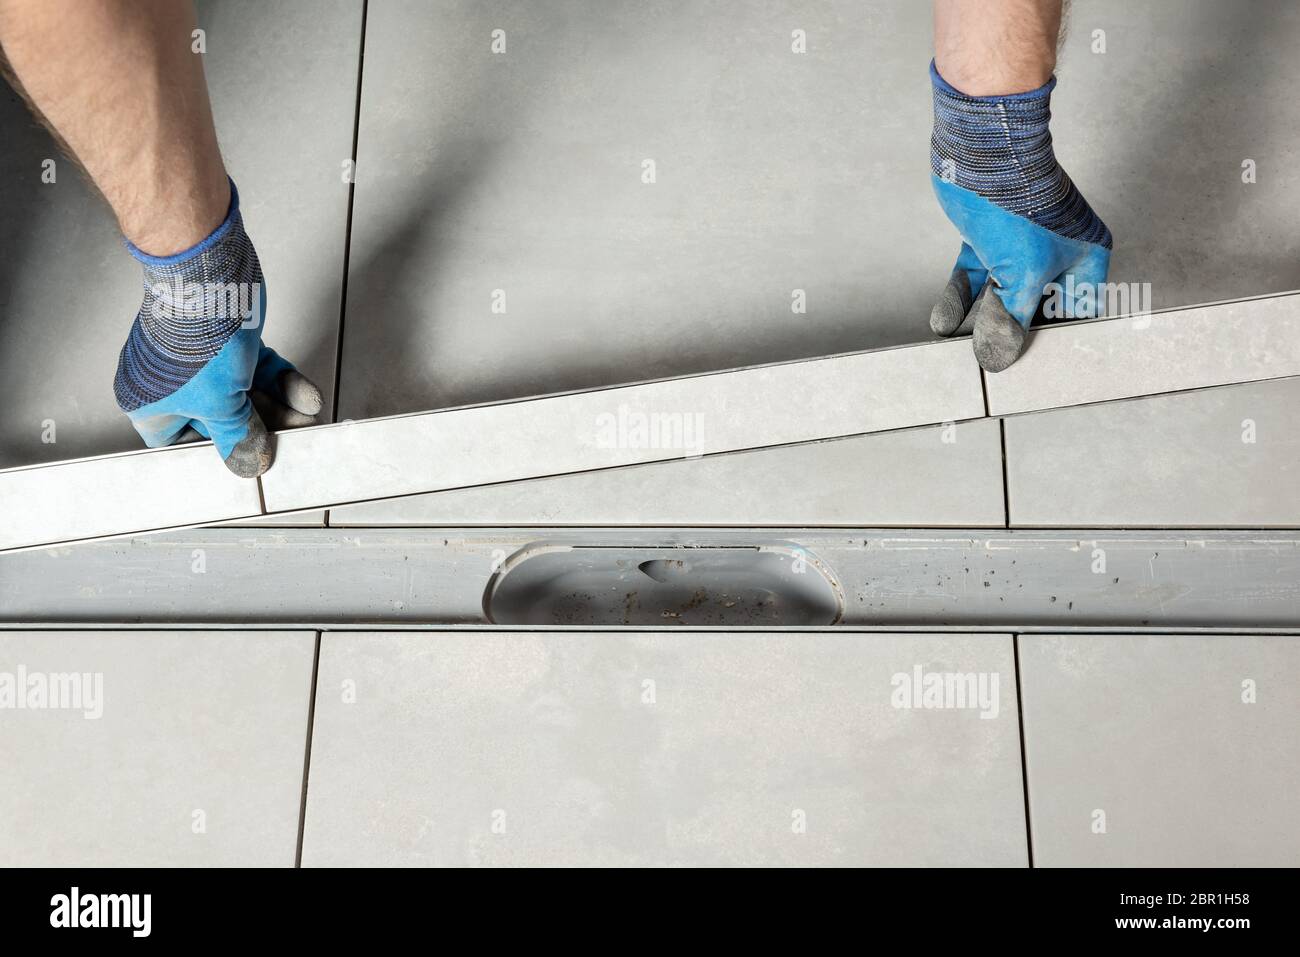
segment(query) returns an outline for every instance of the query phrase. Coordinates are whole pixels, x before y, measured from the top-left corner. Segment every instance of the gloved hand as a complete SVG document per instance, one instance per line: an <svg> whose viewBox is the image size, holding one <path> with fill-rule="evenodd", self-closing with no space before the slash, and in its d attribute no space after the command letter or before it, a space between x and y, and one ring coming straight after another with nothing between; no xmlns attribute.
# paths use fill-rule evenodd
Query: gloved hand
<svg viewBox="0 0 1300 957"><path fill-rule="evenodd" d="M1052 301L1061 303L1064 318L1091 318L1098 315L1113 241L1110 233L1055 159L1049 130L1051 93L1055 78L1039 89L1014 95L969 97L943 81L932 61L930 69L934 95L934 124L931 145L932 184L941 206L964 240L948 285L932 312L930 323L935 334L953 336L969 314L973 320L973 348L982 369L1000 372L1018 359L1049 283L1061 284Z"/></svg>
<svg viewBox="0 0 1300 957"><path fill-rule="evenodd" d="M154 258L127 242L128 248L144 267L144 301L121 353L114 384L116 400L149 447L170 446L193 431L211 440L230 471L249 479L263 473L271 464L274 449L261 415L267 416L272 429L311 424L321 407L321 392L289 362L261 342L266 303L263 274L255 251L244 229L235 187L232 181L229 213L221 225L197 246L173 256Z"/></svg>

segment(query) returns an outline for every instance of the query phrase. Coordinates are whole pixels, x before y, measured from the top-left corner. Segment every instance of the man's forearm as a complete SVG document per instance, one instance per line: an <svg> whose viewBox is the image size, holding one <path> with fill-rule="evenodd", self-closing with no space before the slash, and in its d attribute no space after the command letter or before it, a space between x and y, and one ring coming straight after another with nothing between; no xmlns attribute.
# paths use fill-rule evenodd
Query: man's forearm
<svg viewBox="0 0 1300 957"><path fill-rule="evenodd" d="M1005 95L1038 89L1049 80L1055 68L1058 41L1063 17L1062 0L935 0L935 58L937 71L952 86L971 96Z"/></svg>
<svg viewBox="0 0 1300 957"><path fill-rule="evenodd" d="M194 13L191 0L0 0L0 45L25 97L67 150L76 157L112 206L124 235L144 251L166 256L188 248L210 233L226 216L230 194L216 139L200 55L191 50Z"/></svg>

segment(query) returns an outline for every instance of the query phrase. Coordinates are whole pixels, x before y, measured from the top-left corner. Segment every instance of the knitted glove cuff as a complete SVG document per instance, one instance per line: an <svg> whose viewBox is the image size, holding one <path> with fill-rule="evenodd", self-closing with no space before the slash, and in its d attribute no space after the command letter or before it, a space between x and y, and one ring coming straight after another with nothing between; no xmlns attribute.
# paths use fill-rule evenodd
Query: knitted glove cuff
<svg viewBox="0 0 1300 957"><path fill-rule="evenodd" d="M263 276L256 252L244 229L236 188L231 181L231 204L225 220L207 237L190 249L169 257L149 256L127 241L127 248L143 267L143 302L121 354L113 389L120 408L129 412L168 396L185 384L210 360L243 325L260 317Z"/></svg>
<svg viewBox="0 0 1300 957"><path fill-rule="evenodd" d="M933 61L930 66L933 94L934 123L931 141L931 165L934 176L975 193L1007 211L1023 217L1063 237L1111 248L1111 234L1055 159L1050 131L1050 97L1056 83L1055 76L1040 88L1019 94L973 97L956 90L941 77Z"/></svg>

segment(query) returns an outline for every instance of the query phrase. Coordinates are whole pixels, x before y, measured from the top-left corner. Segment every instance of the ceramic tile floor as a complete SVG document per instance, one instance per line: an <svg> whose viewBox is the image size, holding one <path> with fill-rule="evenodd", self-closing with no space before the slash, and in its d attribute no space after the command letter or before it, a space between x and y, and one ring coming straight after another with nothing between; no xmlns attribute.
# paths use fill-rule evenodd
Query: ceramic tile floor
<svg viewBox="0 0 1300 957"><path fill-rule="evenodd" d="M1008 636L795 634L557 633L328 634L323 638L304 843L303 866L372 865L948 865L1025 866L1026 854L1011 640ZM896 707L893 677L917 669L985 676L983 704L949 711Z"/></svg>
<svg viewBox="0 0 1300 957"><path fill-rule="evenodd" d="M1300 378L1288 378L1011 417L1005 420L1006 480L1012 526L1109 527L1300 528L1300 435L1294 425L1300 402Z"/></svg>
<svg viewBox="0 0 1300 957"><path fill-rule="evenodd" d="M370 0L352 234L342 166L352 149L362 5L358 0L200 0L218 128L270 281L269 337L340 400L339 417L360 418L917 341L956 247L927 186L929 14L923 3L777 0L749 13L677 0L638 3ZM626 637L618 646L522 638L498 649L511 668L483 672L483 647L438 636L324 635L303 863L577 861L938 861L1020 865L1034 863L1300 863L1294 694L1276 680L1296 670L1294 639L1019 637L1020 681L1004 680L999 718L883 707L881 681L914 665L1014 677L1010 637L896 637L876 646L841 635L826 638L834 712L819 708L801 638L765 636L745 650L756 669L740 675L717 635L694 662L667 638ZM103 674L103 719L65 710L1 711L0 765L24 767L21 787L0 791L0 863L294 863L315 635L296 633L0 634L0 673ZM1117 236L1113 280L1150 285L1152 307L1164 309L1300 288L1299 181L1295 169L1300 8L1283 0L1261 0L1248 16L1215 0L1140 4L1101 0L1075 9L1054 104L1057 153ZM0 88L0 468L135 449L108 389L117 351L138 299L138 280L105 213L66 162L54 186L39 183L40 161L58 155L7 88ZM391 808L351 784L377 741L390 751ZM1206 398L1197 412L1226 428L1256 418L1262 455L1282 422ZM450 727L500 729L492 740L449 739L429 717L429 687ZM1093 409L1008 420L1009 448L1049 415L1090 416ZM626 740L579 734L604 708ZM913 771L872 777L901 752L922 756ZM1005 710L1023 700L1025 755ZM1266 382L1239 394L1289 395L1292 385ZM376 739L376 727L408 717L402 737ZM1027 761L1029 831L1015 763ZM556 839L565 814L577 815L577 839ZM807 30L808 54L790 53L791 30ZM1214 88L1189 113L1181 90ZM511 778L509 756L536 773L527 782ZM1218 817L1183 795L1215 794ZM1103 495L1078 507L1120 515ZM482 782L445 799L448 779ZM490 52L492 30L506 31L506 53ZM791 312L793 290L805 290L808 312ZM344 252L352 243L346 302L342 302ZM757 727L766 752L736 732Z"/></svg>
<svg viewBox="0 0 1300 957"><path fill-rule="evenodd" d="M777 447L686 462L675 462L381 500L329 510L331 526L508 526L512 525L615 526L962 526L1002 526L1005 521L1000 430L996 419L981 419L948 426L920 428L795 446Z"/></svg>
<svg viewBox="0 0 1300 957"><path fill-rule="evenodd" d="M7 783L0 791L0 866L291 866L295 860L304 752L310 706L315 637L313 632L0 632L0 757Z"/></svg>
<svg viewBox="0 0 1300 957"><path fill-rule="evenodd" d="M1295 866L1300 860L1300 835L1294 810L1300 800L1300 750L1275 732L1300 723L1300 694L1290 677L1300 665L1300 640L1279 637L1111 636L1030 636L1019 639L1030 816L1036 864L1047 866L1194 866L1212 862L1224 866Z"/></svg>
<svg viewBox="0 0 1300 957"><path fill-rule="evenodd" d="M930 9L914 0L775 0L750 8L683 0L519 4L509 0L382 0L370 6L363 94L340 414L359 418L625 381L923 340L932 299L948 274L959 243L934 203L928 179ZM1300 10L1283 0L1253 3L1249 17L1215 0L1101 1L1077 5L1061 58L1052 124L1058 156L1117 236L1112 281L1150 285L1149 307L1158 309L1300 289L1300 239L1289 212L1300 206L1300 177L1292 160L1297 144ZM791 31L806 31L808 53L791 53ZM790 311L794 289L807 292L807 313ZM1243 158L1256 162L1256 182L1242 182ZM504 30L505 52L491 53L492 31ZM1214 89L1189 108L1184 90ZM645 161L654 161L655 183L641 182ZM1096 30L1104 31L1105 53L1094 52Z"/></svg>
<svg viewBox="0 0 1300 957"><path fill-rule="evenodd" d="M754 368L435 413L347 423L289 432L279 435L276 464L260 480L268 511L312 507L627 465L633 465L970 419L984 413L979 370L967 343L943 342Z"/></svg>
<svg viewBox="0 0 1300 957"><path fill-rule="evenodd" d="M308 727L317 632L0 632L0 756L15 773L0 795L0 865L293 865L300 845L302 865L717 864L1026 866L1077 865L1300 864L1300 827L1289 810L1300 796L1300 770L1292 743L1300 700L1285 679L1298 665L1296 639L1261 636L863 634L840 629L822 632L327 632L320 636L312 731ZM310 755L305 805L301 805L305 753Z"/></svg>
<svg viewBox="0 0 1300 957"><path fill-rule="evenodd" d="M1085 322L1041 329L1034 334L1021 358L1003 373L984 375L990 415L1005 415L1262 380L1300 376L1300 296L1285 295L1098 322Z"/></svg>
<svg viewBox="0 0 1300 957"><path fill-rule="evenodd" d="M748 12L683 0L562 0L528 7L503 0L370 0L359 130L356 97L362 22L361 0L199 0L219 132L269 278L269 337L329 391L340 385L340 417L363 418L924 340L926 313L955 253L955 238L933 203L927 178L929 11L910 0L774 1ZM1078 7L1062 53L1054 132L1059 156L1118 236L1112 279L1149 285L1157 309L1300 288L1300 239L1287 212L1300 204L1293 154L1300 116L1294 90L1300 11L1285 0L1260 0L1247 18L1215 0L1139 4L1104 0ZM54 185L40 183L40 162L58 154L6 86L0 98L0 394L0 468L134 449L137 443L108 389L118 349L138 299L138 280L106 213L66 161ZM1191 111L1171 107L1168 98L1209 78L1217 93ZM351 235L343 168L357 131L359 151ZM336 369L345 246L351 249L341 368ZM790 52L794 29L806 31L807 53ZM1243 156L1257 165L1256 182L1242 182ZM793 290L806 292L807 312L791 312ZM655 160L656 182L641 182L644 160ZM492 30L504 30L505 52L492 53Z"/></svg>

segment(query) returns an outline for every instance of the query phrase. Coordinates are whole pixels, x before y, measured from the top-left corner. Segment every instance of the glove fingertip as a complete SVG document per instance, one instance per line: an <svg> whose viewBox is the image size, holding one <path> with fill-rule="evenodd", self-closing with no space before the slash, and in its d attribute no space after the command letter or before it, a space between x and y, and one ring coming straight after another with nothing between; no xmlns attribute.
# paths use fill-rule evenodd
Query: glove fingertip
<svg viewBox="0 0 1300 957"><path fill-rule="evenodd" d="M973 285L969 268L961 264L969 247L963 245L963 254L959 258L957 267L953 270L941 296L932 309L930 317L930 327L935 334L944 337L949 337L957 333L965 321L971 309L976 291Z"/></svg>
<svg viewBox="0 0 1300 957"><path fill-rule="evenodd" d="M1015 363L1025 349L1028 336L1028 322L1020 319L1008 311L997 293L981 297L974 310L973 349L978 363L985 372L995 373L1003 371Z"/></svg>
<svg viewBox="0 0 1300 957"><path fill-rule="evenodd" d="M280 391L286 404L295 411L308 416L315 416L321 411L323 404L321 392L315 384L300 372L295 369L289 369L280 374L278 383Z"/></svg>
<svg viewBox="0 0 1300 957"><path fill-rule="evenodd" d="M932 309L930 317L930 328L936 335L947 337L954 335L965 321L967 308L959 294L954 289L954 282L950 281L942 296Z"/></svg>
<svg viewBox="0 0 1300 957"><path fill-rule="evenodd" d="M242 478L255 478L266 472L271 466L273 459L273 441L258 414L254 411L250 416L247 433L234 447L224 461L229 471Z"/></svg>

